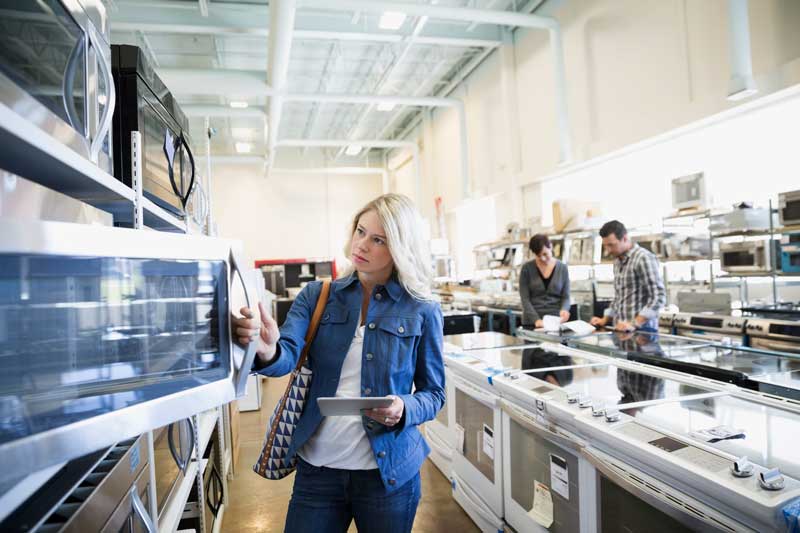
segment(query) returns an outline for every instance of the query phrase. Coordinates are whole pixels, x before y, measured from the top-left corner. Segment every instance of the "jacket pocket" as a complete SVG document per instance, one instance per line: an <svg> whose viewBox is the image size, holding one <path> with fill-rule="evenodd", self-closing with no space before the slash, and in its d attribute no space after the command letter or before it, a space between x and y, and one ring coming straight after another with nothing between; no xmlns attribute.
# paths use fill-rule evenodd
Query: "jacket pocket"
<svg viewBox="0 0 800 533"><path fill-rule="evenodd" d="M422 319L417 317L381 317L377 322L381 356L385 361L391 375L395 377L399 375L413 377L416 358L415 353L417 342L422 333Z"/></svg>

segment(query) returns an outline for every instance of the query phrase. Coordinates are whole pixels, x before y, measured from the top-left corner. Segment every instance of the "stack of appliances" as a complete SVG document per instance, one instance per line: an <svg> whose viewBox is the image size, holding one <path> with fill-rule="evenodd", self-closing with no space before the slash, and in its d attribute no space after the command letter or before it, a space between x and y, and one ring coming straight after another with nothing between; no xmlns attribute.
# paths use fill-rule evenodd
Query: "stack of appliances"
<svg viewBox="0 0 800 533"><path fill-rule="evenodd" d="M114 137L114 176L132 188L132 157L131 132L141 132L142 184L144 195L157 205L177 216L183 217L195 182L195 164L188 132L188 121L175 100L153 69L143 50L137 47L128 45L112 45L111 50L111 61L118 102L113 117Z"/></svg>

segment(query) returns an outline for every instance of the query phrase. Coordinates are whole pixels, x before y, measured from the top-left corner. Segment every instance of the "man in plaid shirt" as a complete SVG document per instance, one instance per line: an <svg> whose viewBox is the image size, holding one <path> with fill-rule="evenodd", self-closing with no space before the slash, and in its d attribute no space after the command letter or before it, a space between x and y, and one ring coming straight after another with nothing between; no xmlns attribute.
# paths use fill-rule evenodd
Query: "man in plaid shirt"
<svg viewBox="0 0 800 533"><path fill-rule="evenodd" d="M624 225L615 219L601 226L600 233L606 252L615 258L614 265L614 280L615 296L604 317L592 317L591 324L597 326L605 326L613 320L615 329L625 331L640 329L658 331L658 312L665 304L666 294L658 260L654 254L631 241Z"/></svg>

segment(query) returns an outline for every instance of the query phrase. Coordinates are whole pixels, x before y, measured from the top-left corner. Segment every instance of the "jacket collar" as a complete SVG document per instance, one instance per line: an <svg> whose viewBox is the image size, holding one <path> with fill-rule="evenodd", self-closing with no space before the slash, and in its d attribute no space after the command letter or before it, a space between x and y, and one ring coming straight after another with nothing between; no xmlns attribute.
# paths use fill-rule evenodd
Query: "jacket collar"
<svg viewBox="0 0 800 533"><path fill-rule="evenodd" d="M384 287L386 292L393 301L399 301L402 295L404 290L397 277L394 273L388 281L385 286L378 285L375 289L380 290ZM336 292L347 289L359 283L357 272L353 272L348 276L342 279L335 285L334 289Z"/></svg>

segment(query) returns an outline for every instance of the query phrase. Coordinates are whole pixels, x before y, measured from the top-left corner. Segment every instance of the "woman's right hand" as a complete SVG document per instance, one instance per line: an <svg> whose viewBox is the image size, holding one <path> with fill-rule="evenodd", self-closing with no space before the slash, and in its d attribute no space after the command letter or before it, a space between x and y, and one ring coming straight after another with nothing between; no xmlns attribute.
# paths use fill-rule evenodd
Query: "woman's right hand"
<svg viewBox="0 0 800 533"><path fill-rule="evenodd" d="M256 353L263 363L267 363L271 361L276 353L277 343L280 337L280 332L277 324L273 318L268 315L262 303L259 302L260 321L256 319L253 311L246 307L241 308L240 312L242 317L232 317L233 330L239 344L245 345L251 342L258 342Z"/></svg>
<svg viewBox="0 0 800 533"><path fill-rule="evenodd" d="M543 328L544 326L543 320L541 319L539 319L535 321L534 326L536 328Z"/></svg>

